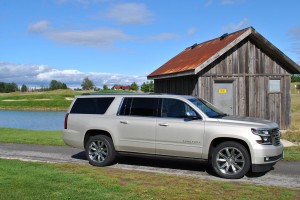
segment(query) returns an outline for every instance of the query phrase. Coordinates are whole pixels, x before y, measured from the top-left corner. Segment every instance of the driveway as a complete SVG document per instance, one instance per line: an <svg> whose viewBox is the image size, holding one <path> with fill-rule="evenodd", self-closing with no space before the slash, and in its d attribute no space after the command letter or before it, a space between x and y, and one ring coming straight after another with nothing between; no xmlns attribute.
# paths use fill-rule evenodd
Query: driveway
<svg viewBox="0 0 300 200"><path fill-rule="evenodd" d="M216 177L211 171L207 163L203 161L171 160L172 159L167 160L151 158L146 158L126 156L119 156L115 164L109 167L114 168L139 171L142 171L154 173L171 174L181 176L189 176L209 180L219 180L235 182L241 182L253 184L278 186L290 188L300 188L300 162L288 162L282 161L277 163L272 170L264 174L249 174L243 178L238 180L228 180ZM0 158L9 159L16 159L28 161L38 161L59 163L89 164L82 149L71 148L69 147L46 146L23 144L8 144L0 143Z"/></svg>

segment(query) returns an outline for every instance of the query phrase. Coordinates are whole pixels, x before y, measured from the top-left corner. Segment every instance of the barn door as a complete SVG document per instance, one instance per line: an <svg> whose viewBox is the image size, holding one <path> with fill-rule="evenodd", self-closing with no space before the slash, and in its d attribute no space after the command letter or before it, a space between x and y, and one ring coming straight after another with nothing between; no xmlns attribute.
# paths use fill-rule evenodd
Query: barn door
<svg viewBox="0 0 300 200"><path fill-rule="evenodd" d="M234 111L233 109L234 107L234 101L233 94L234 96L233 85L233 81L215 81L213 87L213 104L218 108L225 113L232 115L233 115Z"/></svg>

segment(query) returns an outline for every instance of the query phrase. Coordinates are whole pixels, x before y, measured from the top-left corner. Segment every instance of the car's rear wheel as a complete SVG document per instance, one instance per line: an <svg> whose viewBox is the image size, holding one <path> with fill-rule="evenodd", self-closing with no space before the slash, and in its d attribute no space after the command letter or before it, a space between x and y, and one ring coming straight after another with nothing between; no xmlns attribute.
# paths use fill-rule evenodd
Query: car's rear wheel
<svg viewBox="0 0 300 200"><path fill-rule="evenodd" d="M88 140L86 144L86 156L90 163L91 164L95 166L105 166L109 165L114 161L116 154L112 139L104 135L98 135L94 136L91 136Z"/></svg>
<svg viewBox="0 0 300 200"><path fill-rule="evenodd" d="M220 177L224 178L233 179L237 179L242 177L248 172L250 168L250 164L251 160L248 152L246 148L241 144L236 142L230 141L225 141L227 142L220 143L213 151L211 163L214 170Z"/></svg>

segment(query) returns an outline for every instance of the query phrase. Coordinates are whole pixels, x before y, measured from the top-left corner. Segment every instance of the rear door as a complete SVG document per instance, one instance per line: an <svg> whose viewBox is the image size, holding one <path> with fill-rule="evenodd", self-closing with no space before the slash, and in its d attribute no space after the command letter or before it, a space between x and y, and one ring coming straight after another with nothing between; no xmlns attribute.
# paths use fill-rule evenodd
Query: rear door
<svg viewBox="0 0 300 200"><path fill-rule="evenodd" d="M131 98L124 98L119 112L117 128L118 130L118 139L119 141L118 150L121 151L144 153L155 154L155 136L157 117L158 104L159 100L158 98L129 97Z"/></svg>
<svg viewBox="0 0 300 200"><path fill-rule="evenodd" d="M161 117L157 119L156 147L156 153L162 155L176 156L197 158L201 158L202 154L203 141L204 131L204 122L200 119L191 120L188 115L197 115L195 111L186 103L180 100L176 99L167 98L162 98Z"/></svg>

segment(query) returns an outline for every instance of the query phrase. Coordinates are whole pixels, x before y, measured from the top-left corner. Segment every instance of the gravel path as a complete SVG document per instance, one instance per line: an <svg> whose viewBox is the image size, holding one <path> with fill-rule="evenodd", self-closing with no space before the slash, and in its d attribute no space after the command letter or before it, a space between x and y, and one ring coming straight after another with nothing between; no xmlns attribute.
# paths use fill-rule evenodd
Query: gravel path
<svg viewBox="0 0 300 200"><path fill-rule="evenodd" d="M216 177L210 170L210 169L206 162L202 161L172 160L168 160L162 159L134 157L128 156L119 156L115 164L108 167L130 170L142 171L154 173L171 174L181 176L189 176L209 180L218 180L234 182L241 182L253 184L278 186L290 188L300 188L300 162L286 162L282 161L277 163L274 167L274 169L264 174L250 174L239 180L228 180ZM38 161L58 163L65 163L88 164L88 162L85 157L83 150L69 147L46 146L22 144L8 144L0 143L0 158L11 159L16 159L28 161Z"/></svg>

